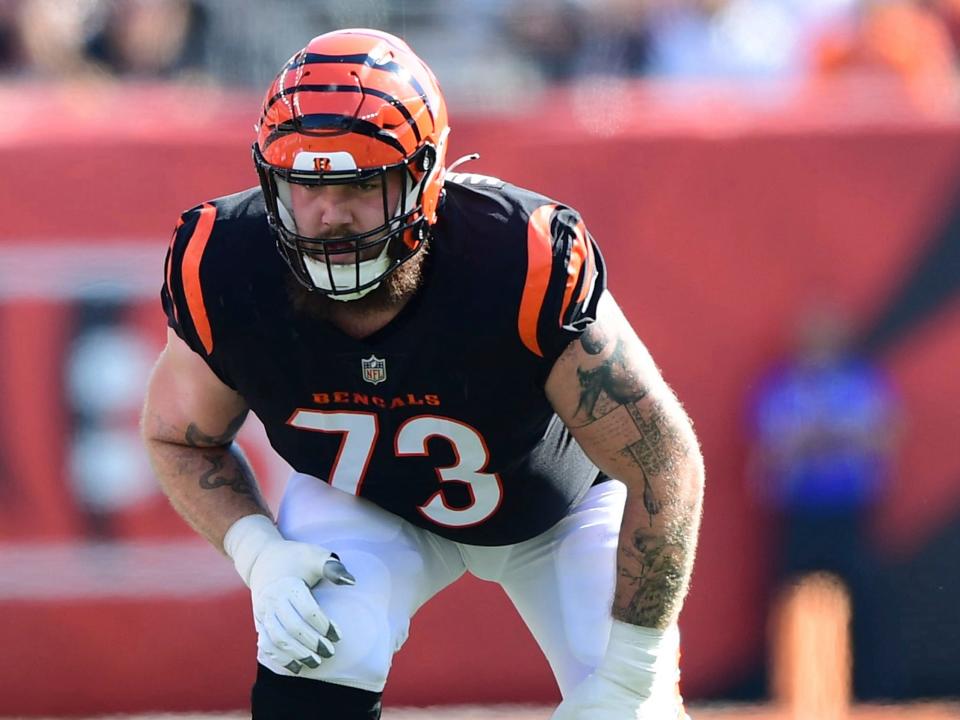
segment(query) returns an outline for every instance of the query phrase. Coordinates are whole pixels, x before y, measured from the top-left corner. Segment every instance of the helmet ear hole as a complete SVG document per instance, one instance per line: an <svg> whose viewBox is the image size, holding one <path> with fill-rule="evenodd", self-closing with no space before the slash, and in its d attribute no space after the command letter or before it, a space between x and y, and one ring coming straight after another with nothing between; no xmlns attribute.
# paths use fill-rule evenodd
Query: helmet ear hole
<svg viewBox="0 0 960 720"><path fill-rule="evenodd" d="M429 172L434 166L436 162L436 149L430 144L425 145L418 158L416 165L418 169L423 172Z"/></svg>

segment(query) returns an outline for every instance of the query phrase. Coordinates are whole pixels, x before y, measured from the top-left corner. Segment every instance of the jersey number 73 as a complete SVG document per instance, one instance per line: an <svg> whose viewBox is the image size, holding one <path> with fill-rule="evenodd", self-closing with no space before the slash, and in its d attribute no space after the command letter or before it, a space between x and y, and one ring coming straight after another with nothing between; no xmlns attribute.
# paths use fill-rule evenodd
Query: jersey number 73
<svg viewBox="0 0 960 720"><path fill-rule="evenodd" d="M435 469L441 486L418 510L423 516L437 524L448 527L467 527L481 523L495 513L501 504L503 492L501 478L495 473L482 472L489 461L489 451L482 436L470 426L452 419L433 415L421 415L407 419L398 429L394 438L394 452L397 457L429 455L427 444L429 439L437 437L449 442L457 460L454 465ZM298 409L288 421L289 425L308 431L343 434L329 480L333 487L354 495L359 495L379 434L378 416L372 412L324 411ZM471 501L465 507L451 507L443 494L443 484L450 482L465 483Z"/></svg>

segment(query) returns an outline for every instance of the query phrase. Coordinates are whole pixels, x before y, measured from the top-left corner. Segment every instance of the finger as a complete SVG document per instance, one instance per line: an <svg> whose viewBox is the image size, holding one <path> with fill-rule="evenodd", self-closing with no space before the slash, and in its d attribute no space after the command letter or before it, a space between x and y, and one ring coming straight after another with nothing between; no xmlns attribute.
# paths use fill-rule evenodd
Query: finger
<svg viewBox="0 0 960 720"><path fill-rule="evenodd" d="M320 637L316 653L322 657L332 657L335 652L335 649L332 641L326 637Z"/></svg>
<svg viewBox="0 0 960 720"><path fill-rule="evenodd" d="M282 666L295 674L298 674L304 665L312 669L319 667L319 663L310 656L298 660L291 660ZM275 649L269 649L273 646L268 643L262 647L264 654L274 662L281 663L285 656L281 657Z"/></svg>
<svg viewBox="0 0 960 720"><path fill-rule="evenodd" d="M302 668L303 663L295 659L291 659L287 653L279 649L273 642L265 630L262 621L258 625L258 646L260 656L265 657L273 663L284 667L294 674L298 674ZM311 658L307 658L311 666L316 662Z"/></svg>
<svg viewBox="0 0 960 720"><path fill-rule="evenodd" d="M307 624L296 609L290 603L277 608L277 617L283 626L291 636L303 646L311 650L324 658L332 656L323 640L322 636L313 628Z"/></svg>
<svg viewBox="0 0 960 720"><path fill-rule="evenodd" d="M340 560L332 558L325 563L323 570L323 577L327 580L338 585L349 585L351 586L356 584L356 580L343 564Z"/></svg>
<svg viewBox="0 0 960 720"><path fill-rule="evenodd" d="M321 636L329 638L335 641L339 640L339 633L334 632L336 638L331 638L330 633L332 623L319 607L314 597L306 587L302 586L288 596L289 603L307 625L314 629Z"/></svg>
<svg viewBox="0 0 960 720"><path fill-rule="evenodd" d="M258 642L258 646L261 654L275 663L281 665L293 673L298 675L304 663L297 660L289 660L286 654L275 647L270 639L261 634ZM313 668L315 661L311 658L304 658L309 662L309 666Z"/></svg>
<svg viewBox="0 0 960 720"><path fill-rule="evenodd" d="M333 642L339 642L342 637L338 627L334 621L330 620L328 632L325 635L326 638Z"/></svg>
<svg viewBox="0 0 960 720"><path fill-rule="evenodd" d="M307 656L296 660L292 660L284 666L288 669L297 674L302 667L305 666L311 669L316 669L319 665L319 661L312 656Z"/></svg>
<svg viewBox="0 0 960 720"><path fill-rule="evenodd" d="M284 625L280 617L276 613L272 613L263 620L263 629L279 657L284 664L290 660L295 660L310 667L318 667L322 659L315 652L314 648L309 648L294 638Z"/></svg>

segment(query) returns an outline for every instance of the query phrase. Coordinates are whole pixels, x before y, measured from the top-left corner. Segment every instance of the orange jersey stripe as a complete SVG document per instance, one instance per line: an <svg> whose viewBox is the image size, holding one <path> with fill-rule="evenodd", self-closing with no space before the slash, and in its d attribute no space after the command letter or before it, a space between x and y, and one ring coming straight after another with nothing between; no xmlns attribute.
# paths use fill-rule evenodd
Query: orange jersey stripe
<svg viewBox="0 0 960 720"><path fill-rule="evenodd" d="M216 208L210 204L204 203L194 231L189 240L182 260L182 278L187 307L197 333L208 355L212 351L213 345L212 333L203 298L200 280L200 266L203 254L211 234L216 214Z"/></svg>
<svg viewBox="0 0 960 720"><path fill-rule="evenodd" d="M571 299L579 277L580 271L588 257L588 252L583 223L579 222L575 230L575 237L571 247L570 257L567 266L567 277L561 310L558 320L559 325L563 326L564 318L569 308Z"/></svg>
<svg viewBox="0 0 960 720"><path fill-rule="evenodd" d="M526 347L538 356L543 356L537 337L538 321L549 283L552 266L552 242L550 228L550 220L557 207L556 203L539 207L531 215L528 221L528 269L521 301L518 322L519 333L522 341Z"/></svg>

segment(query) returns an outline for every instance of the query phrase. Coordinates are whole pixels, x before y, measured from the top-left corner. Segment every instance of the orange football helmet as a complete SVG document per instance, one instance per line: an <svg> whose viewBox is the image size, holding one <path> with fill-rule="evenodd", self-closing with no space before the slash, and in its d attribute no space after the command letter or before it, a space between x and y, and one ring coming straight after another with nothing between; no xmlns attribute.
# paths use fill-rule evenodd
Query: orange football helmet
<svg viewBox="0 0 960 720"><path fill-rule="evenodd" d="M268 219L278 239L278 247L301 284L337 299L349 300L364 295L423 247L435 222L443 182L446 144L449 131L445 101L434 74L403 40L384 32L367 29L346 29L317 36L286 63L269 88L264 100L252 152L264 194ZM291 213L289 183L312 185L368 182L378 177L383 181L384 224L368 232L332 239L311 238L298 233ZM388 208L386 175L392 169L402 169L403 187L398 207ZM342 249L345 242L352 243L358 261L346 266L330 263L332 242ZM375 259L361 261L361 253L375 246L381 249Z"/></svg>

